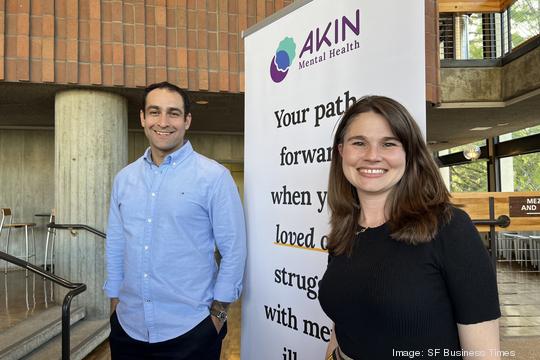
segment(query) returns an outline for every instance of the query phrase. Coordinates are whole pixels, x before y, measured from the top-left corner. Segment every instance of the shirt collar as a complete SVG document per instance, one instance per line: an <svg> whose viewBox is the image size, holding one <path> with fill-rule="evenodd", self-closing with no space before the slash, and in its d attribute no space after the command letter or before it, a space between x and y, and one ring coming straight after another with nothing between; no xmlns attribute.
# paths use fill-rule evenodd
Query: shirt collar
<svg viewBox="0 0 540 360"><path fill-rule="evenodd" d="M172 153L166 156L162 164L171 165L173 168L177 166L182 162L190 155L194 152L191 143L187 140L185 140L183 145L178 149ZM155 164L152 160L151 153L151 149L149 146L146 150L142 158L148 163L155 166Z"/></svg>

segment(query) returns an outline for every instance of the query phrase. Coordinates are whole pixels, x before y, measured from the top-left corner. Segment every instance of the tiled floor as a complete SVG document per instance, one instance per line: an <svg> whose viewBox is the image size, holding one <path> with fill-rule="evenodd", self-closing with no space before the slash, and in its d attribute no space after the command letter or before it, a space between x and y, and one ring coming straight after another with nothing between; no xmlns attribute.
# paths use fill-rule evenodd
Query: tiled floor
<svg viewBox="0 0 540 360"><path fill-rule="evenodd" d="M540 272L514 264L500 263L498 267L497 275L498 277L499 295L502 315L501 322L501 336L540 336Z"/></svg>
<svg viewBox="0 0 540 360"><path fill-rule="evenodd" d="M503 263L499 265L498 278L502 317L501 324L502 348L508 350L516 349L518 355L512 358L515 360L526 359L535 359L534 354L540 353L540 273L527 271L515 265L511 266ZM30 317L50 305L50 285L48 281L44 282L39 276L30 275L26 278L24 271L10 271L7 276L0 272L0 333L7 328ZM229 319L229 330L223 345L222 360L240 360L240 331L241 303L232 304ZM85 359L90 360L108 360L110 356L107 343L104 343ZM527 352L531 353L531 357L526 356Z"/></svg>

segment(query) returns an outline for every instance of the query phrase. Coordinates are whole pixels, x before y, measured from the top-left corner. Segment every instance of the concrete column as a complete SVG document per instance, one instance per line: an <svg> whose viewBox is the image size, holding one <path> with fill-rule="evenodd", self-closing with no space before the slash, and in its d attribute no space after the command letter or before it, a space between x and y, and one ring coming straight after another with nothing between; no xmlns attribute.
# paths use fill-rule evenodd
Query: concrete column
<svg viewBox="0 0 540 360"><path fill-rule="evenodd" d="M57 94L55 100L55 203L57 223L85 224L102 231L106 230L110 194L115 174L127 164L127 100L119 95L90 90L68 90ZM102 290L105 274L105 265L104 256L105 240L83 230L72 232L58 229L56 241L56 274L73 282L83 282L89 288L75 299L72 306L81 305L86 307L87 317L93 319L107 317L109 310L109 303ZM55 293L56 301L61 301L67 291L60 290Z"/></svg>

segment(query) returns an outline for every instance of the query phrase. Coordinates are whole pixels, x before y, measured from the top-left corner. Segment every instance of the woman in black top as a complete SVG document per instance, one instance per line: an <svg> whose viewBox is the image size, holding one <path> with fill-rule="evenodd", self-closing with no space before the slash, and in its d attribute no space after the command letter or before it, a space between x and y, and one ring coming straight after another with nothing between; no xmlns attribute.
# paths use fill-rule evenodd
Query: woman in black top
<svg viewBox="0 0 540 360"><path fill-rule="evenodd" d="M448 192L417 125L406 109L394 100L379 96L369 96L361 99L347 110L338 126L334 140L328 192L328 203L331 210L331 230L329 236L329 264L319 286L319 298L322 308L334 323L334 330L326 355L346 359L499 359L499 306L495 274L488 255L474 226L466 213L451 206Z"/></svg>

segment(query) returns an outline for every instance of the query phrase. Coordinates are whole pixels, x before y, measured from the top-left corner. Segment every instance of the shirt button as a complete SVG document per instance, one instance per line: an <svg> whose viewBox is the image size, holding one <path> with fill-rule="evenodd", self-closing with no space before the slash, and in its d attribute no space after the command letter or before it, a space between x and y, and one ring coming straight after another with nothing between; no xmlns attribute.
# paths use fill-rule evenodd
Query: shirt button
<svg viewBox="0 0 540 360"><path fill-rule="evenodd" d="M144 276L146 279L148 276L148 274L145 273Z"/></svg>
<svg viewBox="0 0 540 360"><path fill-rule="evenodd" d="M148 221L146 222L151 223L152 221L152 219L150 218L146 220Z"/></svg>
<svg viewBox="0 0 540 360"><path fill-rule="evenodd" d="M176 162L173 162L173 165L176 165Z"/></svg>
<svg viewBox="0 0 540 360"><path fill-rule="evenodd" d="M146 302L148 303L152 301L148 299L145 299L145 303Z"/></svg>
<svg viewBox="0 0 540 360"><path fill-rule="evenodd" d="M157 195L155 193L151 193L151 196L155 197Z"/></svg>
<svg viewBox="0 0 540 360"><path fill-rule="evenodd" d="M148 250L148 248L150 247L146 246L145 245L144 250Z"/></svg>

